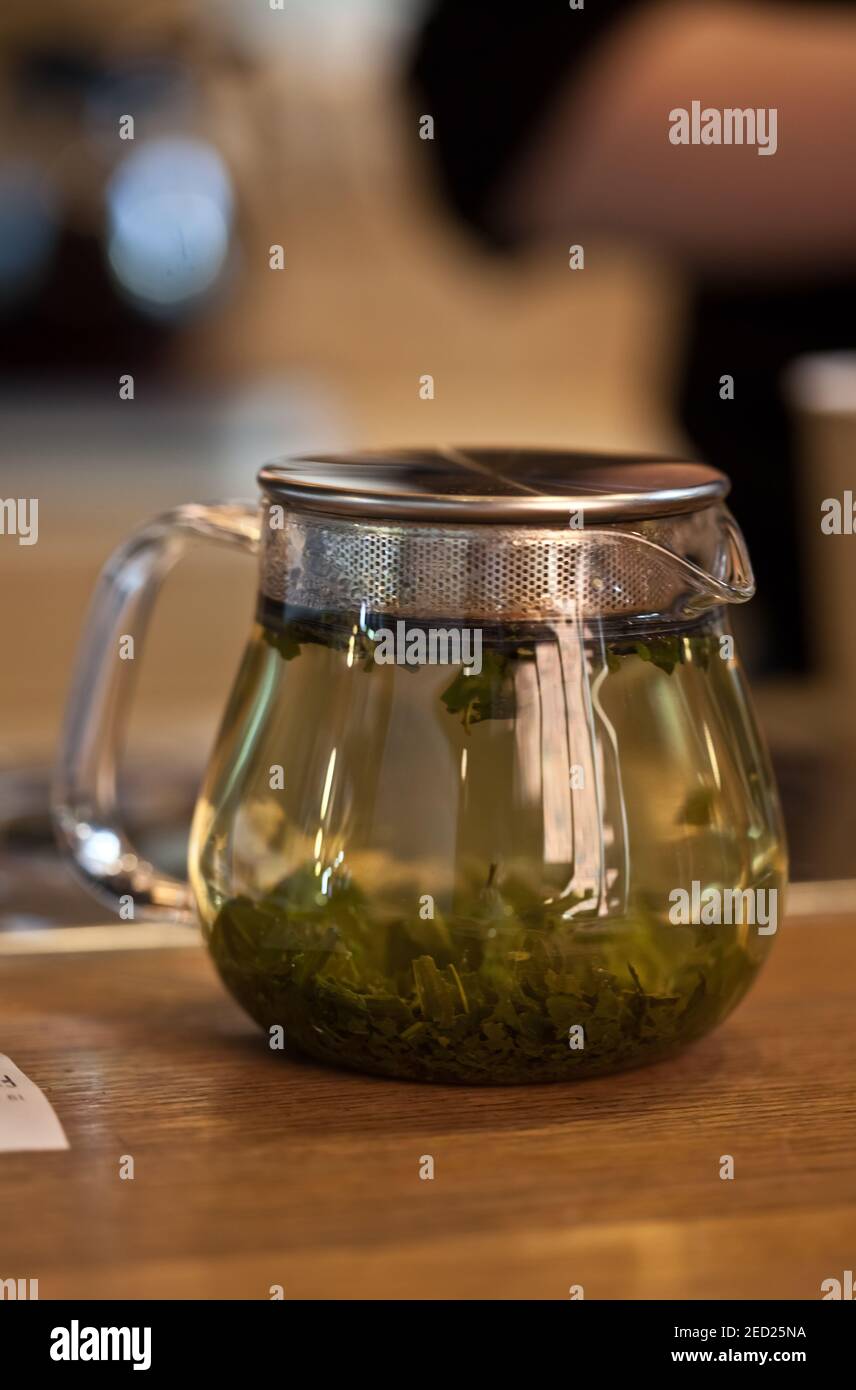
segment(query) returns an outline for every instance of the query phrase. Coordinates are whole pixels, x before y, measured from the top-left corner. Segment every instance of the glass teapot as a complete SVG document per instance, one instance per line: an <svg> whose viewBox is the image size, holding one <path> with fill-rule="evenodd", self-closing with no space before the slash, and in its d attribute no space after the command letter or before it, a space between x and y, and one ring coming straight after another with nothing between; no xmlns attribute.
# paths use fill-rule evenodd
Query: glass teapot
<svg viewBox="0 0 856 1390"><path fill-rule="evenodd" d="M729 630L728 607L751 597L755 586L742 537L724 502L728 479L707 466L663 459L479 449L279 460L260 471L261 505L185 506L139 531L108 563L93 603L69 707L57 779L56 814L60 833L86 880L100 894L133 901L136 916L199 920L225 987L279 1047L358 1070L426 1081L500 1084L581 1078L665 1057L715 1027L743 997L772 943L787 866L776 792ZM201 788L191 832L188 885L158 872L129 843L115 806L115 759L132 664L118 659L120 636L142 637L157 584L194 535L239 546L260 557L256 618Z"/></svg>

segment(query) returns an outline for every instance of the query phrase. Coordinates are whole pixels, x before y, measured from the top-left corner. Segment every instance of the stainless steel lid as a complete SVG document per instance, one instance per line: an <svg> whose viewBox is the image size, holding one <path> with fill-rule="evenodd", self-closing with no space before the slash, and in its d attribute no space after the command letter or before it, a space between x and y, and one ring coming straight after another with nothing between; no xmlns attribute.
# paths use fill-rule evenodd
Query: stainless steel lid
<svg viewBox="0 0 856 1390"><path fill-rule="evenodd" d="M585 453L550 449L507 449L478 447L435 450L394 450L277 459L261 469L257 480L269 498L295 509L328 515L422 522L566 525L570 513L579 512L600 522L622 522L697 510L725 497L731 484L723 473L703 464L658 456Z"/></svg>

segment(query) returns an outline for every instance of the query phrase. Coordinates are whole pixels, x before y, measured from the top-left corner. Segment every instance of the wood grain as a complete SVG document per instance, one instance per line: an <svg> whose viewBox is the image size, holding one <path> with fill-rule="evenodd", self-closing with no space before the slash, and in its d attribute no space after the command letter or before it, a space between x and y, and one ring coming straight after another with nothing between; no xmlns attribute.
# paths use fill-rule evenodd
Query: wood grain
<svg viewBox="0 0 856 1390"><path fill-rule="evenodd" d="M818 1298L822 1280L854 1268L856 1249L856 918L787 922L759 984L724 1028L675 1061L614 1077L567 1085L484 1090L402 1084L297 1064L274 1054L223 992L204 953L196 948L0 958L0 1047L49 1094L72 1144L68 1153L0 1155L0 1277L39 1278L41 1297L267 1298L271 1284L282 1284L287 1298L567 1298L570 1284L583 1284L587 1298ZM428 1153L436 1160L435 1181L419 1180L419 1158ZM719 1179L721 1154L734 1155L736 1180ZM120 1156L134 1156L135 1180L119 1180Z"/></svg>

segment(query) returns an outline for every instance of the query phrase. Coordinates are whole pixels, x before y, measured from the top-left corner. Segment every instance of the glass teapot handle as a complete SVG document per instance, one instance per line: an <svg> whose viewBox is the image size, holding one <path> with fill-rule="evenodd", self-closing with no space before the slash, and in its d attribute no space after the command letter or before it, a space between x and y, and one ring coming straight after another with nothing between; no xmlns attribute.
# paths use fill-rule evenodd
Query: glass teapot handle
<svg viewBox="0 0 856 1390"><path fill-rule="evenodd" d="M86 621L65 716L53 789L53 815L58 837L88 888L117 911L130 900L134 918L190 922L195 920L189 884L159 871L138 853L123 827L117 804L117 763L128 714L136 666L159 587L192 540L201 538L256 553L260 542L259 508L255 503L229 502L214 504L188 504L157 517L138 530L115 551L101 573ZM132 637L134 660L122 659L120 645Z"/></svg>

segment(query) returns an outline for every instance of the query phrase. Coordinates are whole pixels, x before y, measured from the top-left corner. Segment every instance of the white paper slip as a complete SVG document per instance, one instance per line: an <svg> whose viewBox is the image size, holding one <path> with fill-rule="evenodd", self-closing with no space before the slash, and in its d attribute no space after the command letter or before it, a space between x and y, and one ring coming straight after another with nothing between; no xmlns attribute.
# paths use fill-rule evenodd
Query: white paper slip
<svg viewBox="0 0 856 1390"><path fill-rule="evenodd" d="M58 1117L44 1093L6 1056L0 1053L0 1152L14 1152L64 1150L70 1147Z"/></svg>

